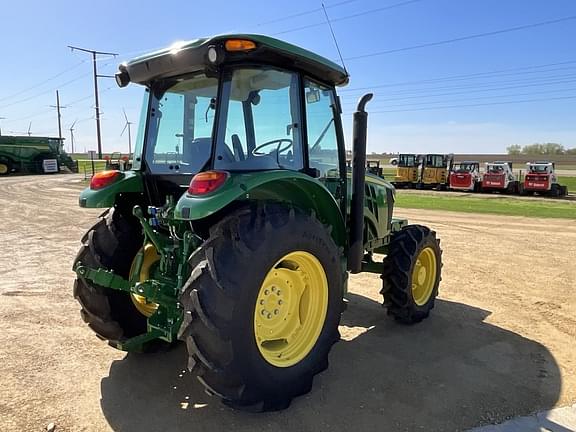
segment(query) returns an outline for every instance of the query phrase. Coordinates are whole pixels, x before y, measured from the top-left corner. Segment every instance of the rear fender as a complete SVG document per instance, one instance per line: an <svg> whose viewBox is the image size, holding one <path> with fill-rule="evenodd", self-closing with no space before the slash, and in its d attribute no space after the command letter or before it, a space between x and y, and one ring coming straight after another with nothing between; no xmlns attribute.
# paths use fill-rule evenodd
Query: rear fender
<svg viewBox="0 0 576 432"><path fill-rule="evenodd" d="M204 219L240 201L273 201L286 203L315 213L316 217L324 224L331 227L331 234L337 245L346 248L346 229L340 208L333 196L321 182L301 173L283 170L256 172L242 174L236 173L231 174L224 185L214 192L203 196L193 196L187 193L182 196L176 205L175 218L183 220L195 221Z"/></svg>
<svg viewBox="0 0 576 432"><path fill-rule="evenodd" d="M138 172L131 171L121 172L121 177L113 183L101 189L93 190L88 187L81 192L79 199L79 203L80 207L89 208L109 208L115 205L118 197L123 194L142 194L144 190L142 175Z"/></svg>

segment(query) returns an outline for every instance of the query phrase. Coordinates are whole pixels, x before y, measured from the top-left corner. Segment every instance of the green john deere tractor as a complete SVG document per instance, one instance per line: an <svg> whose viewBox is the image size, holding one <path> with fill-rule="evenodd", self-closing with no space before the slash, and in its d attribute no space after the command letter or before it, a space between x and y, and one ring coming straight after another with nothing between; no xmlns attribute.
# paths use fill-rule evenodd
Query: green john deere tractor
<svg viewBox="0 0 576 432"><path fill-rule="evenodd" d="M427 317L433 307L441 277L441 251L434 231L393 217L394 189L387 181L366 172L367 103L373 95L362 96L354 115L353 164L347 169L339 99L334 88L348 83L347 71L327 59L285 42L258 35L227 35L190 41L121 64L115 78L121 87L136 82L146 88L132 170L97 173L80 196L79 206L108 208L84 237L73 267L77 275L74 290L84 320L96 334L117 349L136 352L162 351L179 340L186 342L189 368L212 395L218 396L229 406L254 412L287 408L292 398L309 392L314 376L327 368L329 350L339 339L338 325L343 311L348 273L371 272L382 275L384 304L394 319L411 325Z"/></svg>

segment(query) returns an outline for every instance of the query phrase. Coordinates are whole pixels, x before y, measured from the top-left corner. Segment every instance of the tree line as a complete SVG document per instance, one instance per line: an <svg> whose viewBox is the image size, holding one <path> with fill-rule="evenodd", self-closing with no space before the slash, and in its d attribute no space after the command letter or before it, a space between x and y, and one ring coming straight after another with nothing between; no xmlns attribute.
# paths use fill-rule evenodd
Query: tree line
<svg viewBox="0 0 576 432"><path fill-rule="evenodd" d="M512 145L507 147L507 151L509 155L576 155L576 148L572 148L566 149L563 145L556 143L536 143L532 144L523 146L519 145Z"/></svg>

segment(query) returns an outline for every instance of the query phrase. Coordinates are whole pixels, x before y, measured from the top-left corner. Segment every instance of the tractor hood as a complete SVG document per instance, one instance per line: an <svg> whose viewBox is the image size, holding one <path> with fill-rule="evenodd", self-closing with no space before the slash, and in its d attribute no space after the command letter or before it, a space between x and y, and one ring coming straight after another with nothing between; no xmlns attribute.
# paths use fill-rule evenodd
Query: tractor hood
<svg viewBox="0 0 576 432"><path fill-rule="evenodd" d="M332 61L299 47L267 36L248 34L228 34L176 43L170 47L138 57L119 66L119 70L116 74L116 81L122 87L131 82L146 85L156 80L168 78L199 71L217 71L220 66L237 62L250 62L268 64L281 67L302 69L308 74L324 82L339 86L348 84L349 76L344 69ZM229 41L246 42L245 46L240 43L235 46Z"/></svg>

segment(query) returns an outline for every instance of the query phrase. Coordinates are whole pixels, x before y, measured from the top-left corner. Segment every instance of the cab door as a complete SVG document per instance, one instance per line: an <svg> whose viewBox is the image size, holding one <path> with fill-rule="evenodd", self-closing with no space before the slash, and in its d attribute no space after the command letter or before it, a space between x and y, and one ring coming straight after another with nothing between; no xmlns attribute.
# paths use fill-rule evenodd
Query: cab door
<svg viewBox="0 0 576 432"><path fill-rule="evenodd" d="M307 169L323 183L341 205L342 210L344 210L346 195L346 179L345 152L341 126L339 105L334 89L304 77L304 102L306 117L306 126L305 141Z"/></svg>

